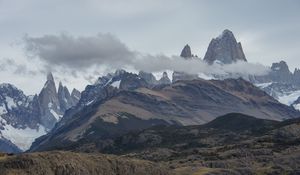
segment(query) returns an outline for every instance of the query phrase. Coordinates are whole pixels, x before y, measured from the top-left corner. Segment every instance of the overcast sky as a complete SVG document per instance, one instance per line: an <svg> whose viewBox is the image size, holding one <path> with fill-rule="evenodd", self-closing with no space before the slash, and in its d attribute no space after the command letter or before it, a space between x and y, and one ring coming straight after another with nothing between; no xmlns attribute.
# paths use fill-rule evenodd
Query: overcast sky
<svg viewBox="0 0 300 175"><path fill-rule="evenodd" d="M296 67L300 67L300 1L296 0L200 0L111 0L107 1L99 0L28 0L24 1L14 0L0 0L0 84L5 82L12 83L24 90L26 94L37 93L42 87L45 80L45 72L52 70L57 81L61 81L70 88L76 87L81 90L97 76L114 69L126 61L133 62L130 58L140 55L146 55L150 59L159 54L161 59L180 54L181 50L185 44L190 44L192 52L202 58L211 39L218 36L225 29L230 29L235 35L238 41L241 41L245 54L249 62L263 64L268 66L273 62L284 60L289 64L291 71ZM100 60L103 56L111 61ZM99 67L95 63L104 65Z"/></svg>

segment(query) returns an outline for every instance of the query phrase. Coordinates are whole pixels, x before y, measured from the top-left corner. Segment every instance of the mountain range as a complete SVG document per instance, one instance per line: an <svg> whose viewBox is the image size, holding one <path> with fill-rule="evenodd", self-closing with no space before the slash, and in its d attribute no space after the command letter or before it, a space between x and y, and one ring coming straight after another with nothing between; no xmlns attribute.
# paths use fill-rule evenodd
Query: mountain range
<svg viewBox="0 0 300 175"><path fill-rule="evenodd" d="M153 125L194 125L206 123L221 115L233 112L243 113L256 116L260 118L276 120L281 120L299 117L300 113L293 108L280 103L266 93L250 83L242 79L210 80L181 80L168 85L159 85L152 87L136 75L122 71L121 75L117 70L116 77L123 77L118 88L111 86L103 86L103 84L97 84L88 87L82 93L81 101L75 107L70 109L50 133L36 140L30 150L36 151L57 149L61 147L76 145L80 144L83 140L102 141L109 140L132 130L144 129ZM133 79L135 79L136 86L122 86ZM114 83L114 76L107 82ZM98 91L97 97L93 95L96 91Z"/></svg>
<svg viewBox="0 0 300 175"><path fill-rule="evenodd" d="M32 96L25 95L21 90L10 84L0 84L0 151L7 152L20 152L24 151L33 152L48 151L44 153L31 153L27 155L11 156L4 154L4 160L0 162L0 170L11 171L16 169L14 161L25 165L20 169L21 173L32 172L37 169L41 168L47 172L59 171L58 175L74 170L79 173L85 168L96 174L100 172L106 172L102 168L98 169L94 166L86 164L83 169L77 169L79 161L67 165L66 159L46 165L48 159L61 159L62 155L66 155L73 160L108 162L107 167L113 167L116 163L110 164L119 158L102 155L104 153L122 155L120 166L127 172L140 172L122 166L127 161L133 166L139 166L144 172L146 167L151 171L163 174L181 174L181 171L191 171L197 173L200 167L217 174L221 173L251 174L256 170L283 173L294 166L288 159L292 157L298 162L298 138L300 110L300 70L296 69L291 73L286 62L282 61L272 64L266 75L253 75L241 76L237 74L200 76L200 74L190 74L174 70L162 72L159 78L148 72L142 70L137 73L120 69L101 77L93 84L87 85L81 93L75 89L70 93L67 87L60 83L57 89L52 73L47 74L47 80L40 93ZM241 43L237 41L233 33L225 29L221 35L211 40L203 60L208 65L228 65L240 62L247 62ZM187 61L201 59L192 53L191 47L187 44L183 49L180 56ZM29 162L39 162L43 163L28 169ZM286 163L279 170L280 155ZM244 162L239 162L239 158L247 155ZM151 161L158 162L159 171ZM145 159L140 163L135 163L135 159ZM59 164L65 164L64 168L58 168ZM269 165L268 169L263 169L263 165ZM85 154L92 151L95 155ZM115 175L120 171L114 169ZM79 152L70 154L68 151ZM267 164L262 159L272 163ZM276 152L279 156L272 156ZM245 162L252 162L251 166ZM26 161L20 163L19 159Z"/></svg>
<svg viewBox="0 0 300 175"><path fill-rule="evenodd" d="M74 89L70 95L68 89L60 83L57 91L53 76L51 73L49 73L45 84L41 91L38 95L30 96L26 96L21 90L10 84L1 84L0 87L0 150L8 152L19 152L27 150L30 146L34 139L49 132L61 118L66 110L75 105L79 101L80 93L78 90Z"/></svg>

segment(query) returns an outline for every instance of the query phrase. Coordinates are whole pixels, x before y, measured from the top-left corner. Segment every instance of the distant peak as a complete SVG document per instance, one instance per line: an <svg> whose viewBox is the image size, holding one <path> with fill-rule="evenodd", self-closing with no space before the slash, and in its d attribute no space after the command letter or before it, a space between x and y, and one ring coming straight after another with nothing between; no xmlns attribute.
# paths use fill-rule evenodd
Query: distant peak
<svg viewBox="0 0 300 175"><path fill-rule="evenodd" d="M125 73L127 72L123 69L117 69L115 72L116 77L118 75L120 75Z"/></svg>
<svg viewBox="0 0 300 175"><path fill-rule="evenodd" d="M163 72L163 77L168 77L168 76L167 72Z"/></svg>
<svg viewBox="0 0 300 175"><path fill-rule="evenodd" d="M228 29L226 29L221 33L226 34L233 34L233 32Z"/></svg>
<svg viewBox="0 0 300 175"><path fill-rule="evenodd" d="M233 32L227 29L225 29L222 33L222 34L217 37L217 39L221 39L225 37L228 37L235 38Z"/></svg>
<svg viewBox="0 0 300 175"><path fill-rule="evenodd" d="M9 83L1 83L0 86L0 88L15 89L19 89L13 85Z"/></svg>
<svg viewBox="0 0 300 175"><path fill-rule="evenodd" d="M277 63L272 63L271 69L274 71L281 71L290 72L289 69L289 68L286 62L285 61L281 61Z"/></svg>
<svg viewBox="0 0 300 175"><path fill-rule="evenodd" d="M209 64L219 63L226 64L230 64L239 61L243 61L247 62L247 60L244 53L242 48L242 44L239 42L237 42L232 31L226 29L216 38L212 39L212 40L209 45L206 53L204 57L204 60Z"/></svg>
<svg viewBox="0 0 300 175"><path fill-rule="evenodd" d="M47 75L47 80L50 81L54 81L54 80L53 76L51 72L50 71Z"/></svg>
<svg viewBox="0 0 300 175"><path fill-rule="evenodd" d="M183 49L180 55L181 57L186 58L191 58L192 56L191 49L189 45L187 44L186 44Z"/></svg>

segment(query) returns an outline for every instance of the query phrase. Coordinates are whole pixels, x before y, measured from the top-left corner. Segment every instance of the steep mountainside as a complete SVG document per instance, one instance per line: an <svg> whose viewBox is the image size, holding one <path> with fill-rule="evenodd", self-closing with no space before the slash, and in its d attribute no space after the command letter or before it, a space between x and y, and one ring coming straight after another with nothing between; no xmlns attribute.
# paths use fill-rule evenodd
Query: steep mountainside
<svg viewBox="0 0 300 175"><path fill-rule="evenodd" d="M71 174L76 175L142 175L167 175L171 174L169 169L162 166L156 163L141 160L117 157L118 156L113 156L98 154L86 154L82 153L62 152L57 152L51 152L35 153L10 156L4 154L0 155L0 169L1 175L33 175L31 174L40 175L67 175Z"/></svg>
<svg viewBox="0 0 300 175"><path fill-rule="evenodd" d="M4 152L13 153L18 153L23 151L19 148L9 140L5 139L7 138L1 137L0 142L0 150Z"/></svg>
<svg viewBox="0 0 300 175"><path fill-rule="evenodd" d="M24 151L28 149L35 138L45 134L51 129L64 113L68 109L79 101L80 96L80 92L74 89L71 96L67 88L60 84L59 92L57 92L54 80L51 73L47 76L47 80L39 95L27 96L19 89L10 84L0 84L0 89L0 151L9 152L15 152Z"/></svg>
<svg viewBox="0 0 300 175"><path fill-rule="evenodd" d="M102 143L103 140L114 138L131 130L142 129L154 125L164 124L165 125L175 124L180 125L189 125L202 124L208 122L221 115L233 112L237 112L256 116L260 118L279 120L298 117L300 113L290 107L281 104L252 84L242 79L229 79L224 81L218 80L213 80L209 81L205 80L178 81L170 85L160 86L152 88L141 87L134 90L118 89L110 86L97 90L89 87L82 94L82 100L88 96L89 92L93 92L93 103L85 105L85 107L78 110L82 106L81 101L75 108L75 112L68 111L63 118L49 134L38 139L32 146L31 150L39 150L64 149L84 142L97 141L99 146L107 142ZM95 85L94 88L99 88Z"/></svg>
<svg viewBox="0 0 300 175"><path fill-rule="evenodd" d="M2 143L10 143L2 146L0 151L5 151L9 152L12 151L25 150L29 148L31 143L36 138L46 133L45 128L40 123L39 108L35 108L38 106L37 100L37 96L26 96L23 92L12 85L8 84L1 84L0 87L0 139ZM18 145L18 149L14 148Z"/></svg>

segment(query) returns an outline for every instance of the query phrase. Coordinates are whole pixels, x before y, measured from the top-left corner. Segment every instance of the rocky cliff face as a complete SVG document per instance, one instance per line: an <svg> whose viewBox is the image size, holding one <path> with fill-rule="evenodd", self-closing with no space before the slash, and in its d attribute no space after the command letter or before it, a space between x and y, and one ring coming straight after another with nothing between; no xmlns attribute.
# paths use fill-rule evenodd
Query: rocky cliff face
<svg viewBox="0 0 300 175"><path fill-rule="evenodd" d="M158 81L158 83L164 85L172 83L171 82L171 81L168 76L167 72L163 72L161 79Z"/></svg>
<svg viewBox="0 0 300 175"><path fill-rule="evenodd" d="M281 61L278 63L273 63L271 67L271 71L272 70L269 75L272 81L275 82L285 83L289 83L293 81L293 75L290 71L286 62L285 61Z"/></svg>
<svg viewBox="0 0 300 175"><path fill-rule="evenodd" d="M189 44L185 45L180 55L182 57L186 59L188 59L193 57L190 46L188 45Z"/></svg>
<svg viewBox="0 0 300 175"><path fill-rule="evenodd" d="M152 73L148 73L143 71L140 71L138 75L140 75L138 76L142 78L149 84L155 85L158 84L158 83L156 79Z"/></svg>
<svg viewBox="0 0 300 175"><path fill-rule="evenodd" d="M236 40L232 32L228 30L224 30L222 34L218 37L213 39L210 43L206 53L203 60L210 64L216 63L227 64L233 63L237 61L247 61L243 51L241 43L236 41Z"/></svg>
<svg viewBox="0 0 300 175"><path fill-rule="evenodd" d="M74 88L71 93L71 97L74 104L77 103L78 103L79 99L80 101L81 96L81 92L78 90Z"/></svg>
<svg viewBox="0 0 300 175"><path fill-rule="evenodd" d="M69 91L66 86L64 86L60 82L59 85L58 92L56 88L55 82L51 73L49 73L47 77L47 80L43 88L38 97L39 104L41 113L41 121L42 125L51 130L56 123L56 122L60 120L66 110L77 104L81 96L79 91L75 89L73 90L72 95L69 92Z"/></svg>
<svg viewBox="0 0 300 175"><path fill-rule="evenodd" d="M45 84L38 97L39 102L40 106L41 116L41 121L42 125L47 126L45 127L51 129L57 121L61 118L63 114L60 111L60 105L57 92L56 87L53 76L50 72L47 76L47 80Z"/></svg>
<svg viewBox="0 0 300 175"><path fill-rule="evenodd" d="M81 94L78 90L74 89L73 88L71 95L67 87L62 85L61 81L59 84L58 93L57 92L60 107L60 111L63 113L68 109L77 104L81 96Z"/></svg>

